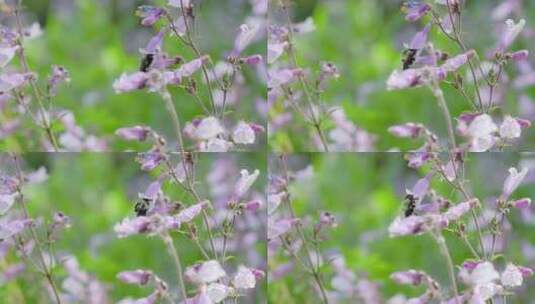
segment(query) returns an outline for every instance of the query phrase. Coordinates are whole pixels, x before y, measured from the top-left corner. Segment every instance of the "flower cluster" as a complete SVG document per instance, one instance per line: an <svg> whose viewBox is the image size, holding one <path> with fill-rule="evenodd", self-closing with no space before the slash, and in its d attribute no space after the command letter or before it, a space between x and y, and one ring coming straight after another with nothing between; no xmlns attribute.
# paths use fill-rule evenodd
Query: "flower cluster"
<svg viewBox="0 0 535 304"><path fill-rule="evenodd" d="M522 130L531 126L529 120L502 113L498 107L505 101L508 78L505 69L511 62L520 66L529 65L527 61L529 54L529 50L511 50L513 44L524 28L526 23L524 19L517 21L507 20L498 37L497 46L488 52L488 58L484 59L476 50L468 49L463 39L462 16L464 8L463 1L455 0L429 2L425 1L409 2L406 6L406 21L417 22L422 20L427 23L422 30L418 32L406 44L405 56L402 69L393 71L387 81L387 87L390 91L423 86L430 89L437 101L447 123L449 146L462 151L482 152L492 150L500 150L516 141L521 136ZM446 85L453 87L472 109L457 116L457 127L454 131L454 125L442 87ZM434 28L460 49L460 53L453 56L438 48L428 39ZM409 123L404 125L391 127L393 135L400 137L410 137L415 138L424 127L415 123ZM511 12L512 0L496 9L495 13L504 16ZM457 147L456 136L460 137L466 142ZM439 145L435 145L436 150L445 151ZM465 66L468 71L464 77L462 70ZM430 148L426 143L426 151Z"/></svg>
<svg viewBox="0 0 535 304"><path fill-rule="evenodd" d="M172 151L184 151L186 147L182 137L186 136L193 145L189 150L196 151L219 152L243 149L258 142L258 138L265 130L261 125L243 117L232 123L229 113L229 107L238 104L245 93L246 78L242 69L251 68L257 72L257 77L261 82L265 77L262 73L265 69L262 54L247 54L247 48L263 37L266 24L265 18L267 7L267 0L251 1L253 12L238 29L233 47L223 60L214 61L210 55L203 54L197 45L194 31L198 7L194 1L180 1L170 0L165 7L158 7L145 5L138 8L137 13L143 26L154 28L157 32L140 51L142 59L139 71L121 75L112 85L117 94L138 90L143 90L160 94L171 117L176 134L176 146ZM180 108L176 109L175 99L171 93L171 88L177 88L187 93L192 103L196 103L199 108L198 116L192 120L182 124L179 116ZM164 49L165 36L170 36L193 54L192 59L167 54ZM135 126L117 130L117 135L124 139L144 140L149 126Z"/></svg>
<svg viewBox="0 0 535 304"><path fill-rule="evenodd" d="M28 206L28 200L25 196L25 188L46 182L48 175L46 170L43 166L34 172L26 174L21 170L22 165L18 156L12 156L11 160L13 164L9 170L7 165L0 174L0 257L3 261L2 273L0 275L0 281L2 286L26 273L38 275L32 278L32 283L39 283L48 294L51 300L57 303L108 303L107 287L88 273L80 269L79 265L75 257L68 255L57 253L55 243L60 236L60 232L71 227L70 217L58 211L53 214L50 219L36 218L31 217ZM61 266L67 275L62 278L62 283L58 286L59 277L54 274ZM12 250L17 258L18 262L12 263ZM1 161L9 161L6 156Z"/></svg>
<svg viewBox="0 0 535 304"><path fill-rule="evenodd" d="M63 66L53 65L47 78L43 81L39 81L38 74L30 69L25 49L27 41L38 39L43 34L39 23L34 23L28 27L23 25L21 6L20 1L12 1L18 4L9 5L2 3L2 13L12 20L13 27L0 26L0 66L1 70L0 79L0 140L15 136L19 133L26 135L27 130L42 133L35 136L36 140L33 146L24 144L32 141L20 141L23 150L44 151L102 151L107 149L107 143L102 139L86 133L75 121L74 116L70 111L56 107L53 100L57 93L59 87L70 82L70 74ZM14 63L18 60L18 66Z"/></svg>
<svg viewBox="0 0 535 304"><path fill-rule="evenodd" d="M359 128L352 122L347 119L343 108L329 106L322 101L322 96L329 82L340 78L340 72L334 64L326 61L322 62L316 67L316 71L299 65L295 37L312 33L315 29L314 20L310 17L300 23L294 24L292 20L288 0L274 1L274 7L281 11L282 16L278 17L274 12L273 20L281 19L280 25L271 24L268 29L268 61L269 65L267 89L268 93L268 103L270 111L269 126L269 132L270 136L276 135L278 130L284 127L291 127L290 122L295 119L294 114L311 126L312 133L309 150L314 151L373 151L374 136Z"/></svg>
<svg viewBox="0 0 535 304"><path fill-rule="evenodd" d="M462 175L465 160L458 154L454 163L443 164L437 154L430 158L431 171L424 177L417 181L411 190L407 190L407 202L406 211L392 222L388 230L391 237L428 234L436 241L447 262L453 292L446 301L442 287L422 271L412 270L397 272L390 277L398 283L417 286L423 282L432 282L423 296L408 300L400 294L393 303L414 303L427 303L432 300L441 300L450 303L486 303L490 300L513 295L516 287L521 286L524 279L533 275L533 269L516 265L504 257L506 262L501 273L495 269L501 265L496 260L500 246L498 244L502 234L506 229L507 225L505 217L513 209L530 209L531 198L511 198L514 192L521 184L527 173L527 168L519 171L515 168L511 168L495 205L483 204L469 193ZM455 264L451 257L443 232L447 230L452 231L466 244L473 256L461 263ZM455 203L439 195L431 187L431 181L438 177L457 191L467 200L463 202ZM462 291L458 289L457 282L461 282L467 287ZM472 245L470 240L474 238L480 240L477 246ZM471 219L472 225L467 224ZM459 271L455 274L457 267Z"/></svg>
<svg viewBox="0 0 535 304"><path fill-rule="evenodd" d="M163 155L160 162L147 168L147 164L141 164L142 169L158 172L158 177L139 195L139 199L134 208L135 214L124 219L115 225L114 229L119 239L135 235L161 238L175 264L179 285L178 294L174 295L166 282L157 276L153 271L140 269L121 272L117 276L119 280L129 284L146 285L150 283L154 290L147 297L140 299L123 299L120 303L155 303L160 299L179 299L179 303L220 303L245 296L264 276L264 272L260 269L266 266L262 257L250 250L250 246L262 239L261 234L265 229L261 213L264 203L261 195L253 192L252 188L260 174L259 170L250 171L243 169L238 172L233 163L223 159L214 162L212 171L208 175L206 180L211 190L212 201L202 199L197 191L196 168L198 155L186 153L180 155L181 159L173 166L171 155ZM174 238L183 234L200 253L196 263L183 267L179 249L174 244ZM167 183L181 188L195 203L189 204L172 200L163 190ZM253 266L231 265L232 253L246 252L246 260ZM238 179L229 179L230 176L239 174ZM200 222L204 229L197 227ZM250 223L260 223L254 226ZM235 269L229 274L230 269Z"/></svg>

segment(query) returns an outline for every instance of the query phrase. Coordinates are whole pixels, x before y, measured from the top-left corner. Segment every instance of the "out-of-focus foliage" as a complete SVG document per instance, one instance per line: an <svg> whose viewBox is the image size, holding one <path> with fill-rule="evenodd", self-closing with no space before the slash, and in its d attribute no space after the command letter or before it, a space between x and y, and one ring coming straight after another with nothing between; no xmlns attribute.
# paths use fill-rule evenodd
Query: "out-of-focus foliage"
<svg viewBox="0 0 535 304"><path fill-rule="evenodd" d="M316 28L314 32L303 35L296 39L296 47L299 61L302 67L318 71L321 60L334 63L340 70L340 78L330 82L324 93L322 101L328 106L342 106L350 119L359 127L378 136L375 151L384 151L394 148L405 150L419 148L418 144L394 137L387 132L389 126L410 122L420 122L429 127L442 138L446 138L446 126L433 95L425 88L388 92L386 88L386 80L392 71L401 68L404 48L403 44L410 42L411 37L424 26L424 22L408 23L401 9L403 1L336 0L300 1L295 0L291 7L294 12L296 22L300 22L309 16L313 18ZM498 34L496 27L502 25L503 21L496 22L491 19L492 10L503 1L466 1L467 6L463 13L463 32L468 48L476 49L483 56L496 45ZM309 137L301 136L305 125L298 115L294 115L294 121L270 138L270 147L278 151L310 151ZM533 106L533 102L520 106L519 95L510 90L501 104L509 113L534 121L533 111L526 111L525 106ZM442 85L452 116L455 117L471 108L461 95L446 85ZM522 1L523 5L522 15L508 17L515 19L525 18L527 22L526 28L534 29L535 1ZM529 62L535 63L534 55L533 30L527 30L515 45L515 49L527 49L531 51ZM461 52L438 31L433 30L429 38L439 47L453 54ZM535 129L530 127L525 134L518 150L527 151L535 147ZM512 63L506 70L507 76L512 80L518 73L518 69ZM531 99L535 99L535 89L529 87L526 92Z"/></svg>
<svg viewBox="0 0 535 304"><path fill-rule="evenodd" d="M444 259L431 236L411 236L399 238L389 238L388 228L393 219L404 211L406 189L411 189L422 174L412 169L408 169L401 153L316 154L298 154L288 158L288 165L293 172L312 166L313 177L303 177L291 187L292 205L297 216L310 226L316 223L321 212L328 211L336 217L337 226L325 233L329 238L319 244L323 257L342 254L348 267L356 274L357 280L368 279L378 284L385 301L399 292L411 297L420 295L426 290L422 287L405 287L397 284L389 278L391 273L410 269L424 270L445 287L449 285ZM507 177L509 167L514 166L533 168L534 154L500 153L474 153L468 155L465 169L470 191L485 204L491 204L501 192L503 181ZM280 279L269 281L268 298L271 303L319 303L319 295L313 290L310 275L304 274L298 265L294 270ZM533 220L523 216L519 210L513 208L508 216L512 228L506 234L503 255L519 264L534 267L535 261L525 249L535 245L535 235L533 231ZM444 231L454 262L457 266L472 255L455 234ZM507 303L529 303L535 296L533 278L527 278L518 294L508 299ZM535 172L530 172L522 185L515 193L515 197L535 197ZM454 202L461 202L462 198L445 183L436 179L431 186L439 193ZM327 290L334 290L331 280L334 271L326 258L321 269ZM285 261L269 259L270 268ZM533 205L528 213L535 213Z"/></svg>

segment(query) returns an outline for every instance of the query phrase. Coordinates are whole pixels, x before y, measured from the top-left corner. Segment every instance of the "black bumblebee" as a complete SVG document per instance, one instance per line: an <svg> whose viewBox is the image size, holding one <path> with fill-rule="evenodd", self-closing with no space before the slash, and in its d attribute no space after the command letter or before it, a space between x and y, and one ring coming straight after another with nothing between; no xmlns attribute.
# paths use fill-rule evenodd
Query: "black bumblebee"
<svg viewBox="0 0 535 304"><path fill-rule="evenodd" d="M418 51L417 49L407 49L403 51L404 58L402 60L403 66L403 70L407 70L408 69L414 64L416 60L416 56Z"/></svg>
<svg viewBox="0 0 535 304"><path fill-rule="evenodd" d="M414 195L409 193L410 194L407 194L405 198L406 208L404 212L405 217L408 217L415 214L416 205L417 203L417 199Z"/></svg>
<svg viewBox="0 0 535 304"><path fill-rule="evenodd" d="M136 216L146 216L151 204L151 200L147 198L140 198L136 203L134 207L134 210L136 214Z"/></svg>
<svg viewBox="0 0 535 304"><path fill-rule="evenodd" d="M144 56L141 62L139 70L143 72L147 72L154 60L154 54L150 54L150 53Z"/></svg>

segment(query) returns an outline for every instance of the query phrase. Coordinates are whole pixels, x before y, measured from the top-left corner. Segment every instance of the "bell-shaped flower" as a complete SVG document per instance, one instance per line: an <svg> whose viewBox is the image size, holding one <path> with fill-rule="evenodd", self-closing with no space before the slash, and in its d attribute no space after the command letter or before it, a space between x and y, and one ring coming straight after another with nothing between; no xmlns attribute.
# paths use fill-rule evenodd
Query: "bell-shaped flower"
<svg viewBox="0 0 535 304"><path fill-rule="evenodd" d="M253 128L247 123L240 121L233 131L232 136L234 143L241 144L253 144L255 140L255 132Z"/></svg>
<svg viewBox="0 0 535 304"><path fill-rule="evenodd" d="M244 169L240 171L240 178L235 185L235 194L239 197L243 196L251 187L257 179L260 173L260 172L257 168L253 173L249 173L249 171L245 169Z"/></svg>
<svg viewBox="0 0 535 304"><path fill-rule="evenodd" d="M517 189L522 182L526 175L528 171L527 167L519 172L516 168L513 167L509 169L509 174L504 183L503 188L502 195L501 193L500 199L505 200L507 200L512 193Z"/></svg>
<svg viewBox="0 0 535 304"><path fill-rule="evenodd" d="M150 271L138 269L139 270L128 271L124 271L117 274L117 278L123 282L128 284L132 284L145 285L150 281L153 276L152 272Z"/></svg>
<svg viewBox="0 0 535 304"><path fill-rule="evenodd" d="M240 289L251 289L255 287L256 283L256 277L252 270L247 267L240 265L237 272L234 276L232 280L232 284L235 288Z"/></svg>
<svg viewBox="0 0 535 304"><path fill-rule="evenodd" d="M152 132L153 131L149 128L151 127L141 126L135 126L131 127L126 127L118 129L115 132L116 135L123 139L128 140L145 141L147 138Z"/></svg>

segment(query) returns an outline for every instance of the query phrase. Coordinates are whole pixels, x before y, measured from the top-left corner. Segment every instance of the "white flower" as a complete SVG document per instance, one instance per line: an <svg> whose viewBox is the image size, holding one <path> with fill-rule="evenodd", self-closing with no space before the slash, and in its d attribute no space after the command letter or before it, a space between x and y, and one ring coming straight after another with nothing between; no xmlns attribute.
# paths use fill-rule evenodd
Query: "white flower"
<svg viewBox="0 0 535 304"><path fill-rule="evenodd" d="M220 138L212 138L207 141L202 143L200 150L204 152L226 152L233 146L231 142L225 140Z"/></svg>
<svg viewBox="0 0 535 304"><path fill-rule="evenodd" d="M516 168L512 167L509 170L509 175L506 179L504 183L503 190L501 197L504 200L508 198L519 186L525 177L529 169L525 168L520 172L518 172Z"/></svg>
<svg viewBox="0 0 535 304"><path fill-rule="evenodd" d="M211 261L204 262L200 267L197 273L198 280L204 283L210 283L216 281L225 276L226 276L226 273L219 263L220 262L213 260L209 260Z"/></svg>
<svg viewBox="0 0 535 304"><path fill-rule="evenodd" d="M510 139L519 138L521 134L521 126L518 122L517 120L510 116L506 116L500 127L499 133L502 138L506 138Z"/></svg>
<svg viewBox="0 0 535 304"><path fill-rule="evenodd" d="M479 263L471 273L469 278L470 282L474 285L483 285L494 281L499 279L499 273L495 269L492 263L487 261L485 262Z"/></svg>
<svg viewBox="0 0 535 304"><path fill-rule="evenodd" d="M226 298L227 298L230 292L231 288L225 285L217 283L213 283L208 285L206 289L206 293L211 300L215 303L218 303L222 301Z"/></svg>
<svg viewBox="0 0 535 304"><path fill-rule="evenodd" d="M501 275L501 281L504 286L510 288L514 287L521 286L523 282L523 277L521 272L520 269L513 264L509 263L504 270Z"/></svg>
<svg viewBox="0 0 535 304"><path fill-rule="evenodd" d="M491 117L487 114L483 114L476 117L470 124L468 128L468 133L471 137L476 138L482 138L487 137L498 130L498 128L493 121Z"/></svg>
<svg viewBox="0 0 535 304"><path fill-rule="evenodd" d="M12 206L14 204L17 193L12 193L14 194L0 194L0 215L2 215L6 213Z"/></svg>
<svg viewBox="0 0 535 304"><path fill-rule="evenodd" d="M241 176L235 186L235 191L236 195L241 196L247 192L259 176L259 171L257 168L251 175L246 169L242 169L240 173Z"/></svg>
<svg viewBox="0 0 535 304"><path fill-rule="evenodd" d="M256 279L254 273L248 268L242 265L240 265L237 272L232 280L232 283L235 288L244 289L251 289L255 287L256 283Z"/></svg>
<svg viewBox="0 0 535 304"><path fill-rule="evenodd" d="M282 191L283 192L275 193L269 193L268 196L268 213L269 215L276 211L276 210L282 202L283 198L287 195L286 192Z"/></svg>
<svg viewBox="0 0 535 304"><path fill-rule="evenodd" d="M496 142L496 137L491 135L487 135L489 136L481 137L476 137L472 139L470 146L470 152L484 152L492 148Z"/></svg>
<svg viewBox="0 0 535 304"><path fill-rule="evenodd" d="M474 288L474 292L471 303L485 303L484 301L491 299L493 297L502 290L502 287L494 283L490 282L488 283L480 284L475 286Z"/></svg>
<svg viewBox="0 0 535 304"><path fill-rule="evenodd" d="M0 67L2 68L4 67L12 60L16 53L19 47L17 46L13 46L15 47L1 48L0 49Z"/></svg>
<svg viewBox="0 0 535 304"><path fill-rule="evenodd" d="M242 121L240 121L234 130L232 136L234 142L238 144L253 144L255 140L255 133L252 127L248 124Z"/></svg>
<svg viewBox="0 0 535 304"><path fill-rule="evenodd" d="M216 137L220 134L224 133L224 130L220 123L218 119L212 116L203 118L195 130L195 137L201 140L206 140L211 139Z"/></svg>

